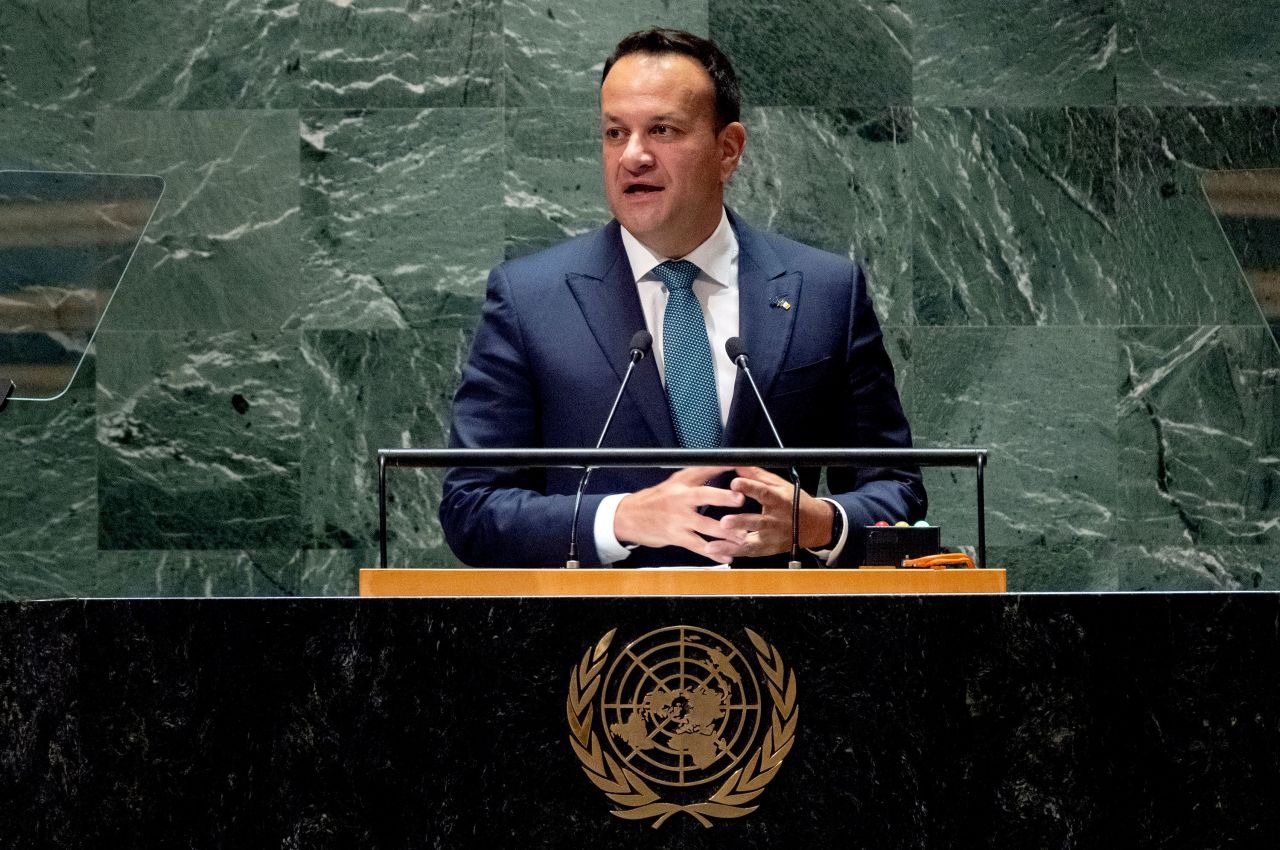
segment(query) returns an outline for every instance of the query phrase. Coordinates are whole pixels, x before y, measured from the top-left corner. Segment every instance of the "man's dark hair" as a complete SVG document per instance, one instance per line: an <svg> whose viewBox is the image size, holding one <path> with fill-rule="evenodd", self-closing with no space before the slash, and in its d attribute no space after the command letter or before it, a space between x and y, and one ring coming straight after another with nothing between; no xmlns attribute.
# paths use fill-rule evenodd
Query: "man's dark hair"
<svg viewBox="0 0 1280 850"><path fill-rule="evenodd" d="M715 96L716 128L717 133L730 123L740 120L740 90L737 77L727 57L713 42L684 31L664 28L653 28L625 35L605 62L601 80L602 85L614 64L625 56L638 53L649 54L677 53L689 56L703 66L713 81Z"/></svg>

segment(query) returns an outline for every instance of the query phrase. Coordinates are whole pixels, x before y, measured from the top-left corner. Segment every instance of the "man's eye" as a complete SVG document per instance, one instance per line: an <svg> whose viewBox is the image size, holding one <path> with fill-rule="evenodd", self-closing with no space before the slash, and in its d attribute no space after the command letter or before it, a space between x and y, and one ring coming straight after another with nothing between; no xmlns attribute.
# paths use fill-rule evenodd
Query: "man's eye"
<svg viewBox="0 0 1280 850"><path fill-rule="evenodd" d="M616 140L623 138L623 131L619 128L606 128L604 132L605 139Z"/></svg>
<svg viewBox="0 0 1280 850"><path fill-rule="evenodd" d="M652 132L656 135L664 136L672 134L673 129L666 125L658 125L654 127Z"/></svg>

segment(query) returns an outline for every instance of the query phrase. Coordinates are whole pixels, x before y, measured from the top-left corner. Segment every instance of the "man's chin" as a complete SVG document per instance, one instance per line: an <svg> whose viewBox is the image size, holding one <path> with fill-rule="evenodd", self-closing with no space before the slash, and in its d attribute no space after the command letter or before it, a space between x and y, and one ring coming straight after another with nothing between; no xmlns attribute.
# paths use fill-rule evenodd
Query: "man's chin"
<svg viewBox="0 0 1280 850"><path fill-rule="evenodd" d="M665 217L659 214L657 210L647 210L641 211L630 209L623 205L621 209L614 208L614 214L620 224L639 240L649 245L649 239L659 236L663 228Z"/></svg>

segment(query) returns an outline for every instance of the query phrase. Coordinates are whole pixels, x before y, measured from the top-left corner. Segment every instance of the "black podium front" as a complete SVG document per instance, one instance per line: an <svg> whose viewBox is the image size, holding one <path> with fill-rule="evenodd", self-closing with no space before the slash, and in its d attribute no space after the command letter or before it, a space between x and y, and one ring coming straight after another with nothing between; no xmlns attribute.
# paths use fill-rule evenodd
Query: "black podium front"
<svg viewBox="0 0 1280 850"><path fill-rule="evenodd" d="M1280 599L1271 593L704 598L118 600L0 604L0 771L5 847L866 847L1273 847L1280 818L1273 800L1280 774ZM669 808L629 820L641 798L602 790L571 738L585 738L589 726L600 752L643 777L673 751L690 753L686 779L716 774L699 785L644 783ZM691 813L733 777L729 749L753 759L756 782L785 742L787 750L750 800ZM655 647L684 647L691 673L666 675ZM786 726L761 756L763 737L778 714L778 697ZM782 669L783 694L772 694L765 662Z"/></svg>

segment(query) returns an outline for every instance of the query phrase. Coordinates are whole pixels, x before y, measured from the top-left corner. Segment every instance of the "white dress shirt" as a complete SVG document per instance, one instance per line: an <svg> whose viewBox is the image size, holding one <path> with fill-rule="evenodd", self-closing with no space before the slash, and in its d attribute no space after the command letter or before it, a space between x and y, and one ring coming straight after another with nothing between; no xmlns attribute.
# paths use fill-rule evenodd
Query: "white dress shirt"
<svg viewBox="0 0 1280 850"><path fill-rule="evenodd" d="M665 386L665 370L662 341L663 320L668 296L666 285L652 272L658 265L672 259L686 260L696 265L700 271L692 286L703 310L713 362L722 428L726 426L737 375L737 367L724 352L727 339L739 335L738 240L723 209L720 222L709 238L682 258L664 257L643 244L624 227L620 228L623 245L632 270L647 329L653 335L653 359ZM596 548L601 561L607 564L621 561L629 556L631 548L620 543L614 533L614 520L618 504L627 493L606 496L597 510L593 527ZM829 553L818 553L829 558L839 553L847 536L847 531ZM833 500L832 505L843 514L845 510Z"/></svg>
<svg viewBox="0 0 1280 850"><path fill-rule="evenodd" d="M728 339L739 335L738 264L739 245L726 214L722 211L721 221L710 237L681 259L691 262L700 269L692 289L699 300L706 321L711 354L713 361L722 428L726 425L736 380L737 366L726 356L724 346ZM645 246L625 228L621 228L621 236L636 285L647 328L652 335L655 363L665 387L665 364L663 348L663 323L668 295L667 288L652 271L659 265L673 258L664 257Z"/></svg>

